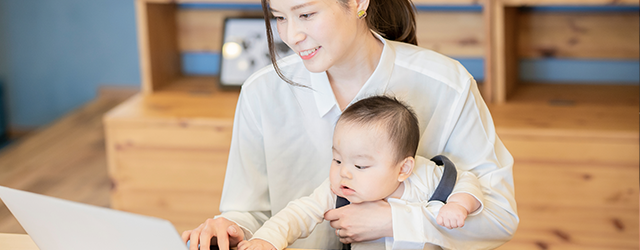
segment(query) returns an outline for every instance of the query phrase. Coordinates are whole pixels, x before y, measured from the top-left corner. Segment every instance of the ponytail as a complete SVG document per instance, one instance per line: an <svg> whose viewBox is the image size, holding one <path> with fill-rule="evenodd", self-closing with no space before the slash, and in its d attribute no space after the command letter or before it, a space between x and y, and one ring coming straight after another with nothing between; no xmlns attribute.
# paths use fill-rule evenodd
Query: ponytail
<svg viewBox="0 0 640 250"><path fill-rule="evenodd" d="M411 0L370 0L370 3L367 12L366 20L369 28L373 30L388 40L398 41L416 45L417 43L415 13L415 7Z"/></svg>
<svg viewBox="0 0 640 250"><path fill-rule="evenodd" d="M379 34L386 39L396 41L417 45L415 13L415 7L411 0L370 0L370 2L365 19L369 28ZM271 26L271 21L272 15L269 9L269 0L261 0L263 14L265 22L269 52L271 61L276 72L279 77L286 82L294 86L307 87L307 86L296 83L284 76L277 64L277 52L273 37L273 30ZM341 4L346 5L346 0L338 0Z"/></svg>

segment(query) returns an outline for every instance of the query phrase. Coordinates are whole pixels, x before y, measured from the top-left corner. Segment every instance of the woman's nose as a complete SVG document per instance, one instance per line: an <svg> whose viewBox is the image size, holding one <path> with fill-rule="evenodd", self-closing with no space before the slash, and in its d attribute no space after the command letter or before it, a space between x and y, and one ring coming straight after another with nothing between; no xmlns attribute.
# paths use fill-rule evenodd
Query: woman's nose
<svg viewBox="0 0 640 250"><path fill-rule="evenodd" d="M288 43L291 45L295 45L302 41L306 38L306 36L298 22L291 20L293 21L289 21L287 29L288 33L287 35Z"/></svg>

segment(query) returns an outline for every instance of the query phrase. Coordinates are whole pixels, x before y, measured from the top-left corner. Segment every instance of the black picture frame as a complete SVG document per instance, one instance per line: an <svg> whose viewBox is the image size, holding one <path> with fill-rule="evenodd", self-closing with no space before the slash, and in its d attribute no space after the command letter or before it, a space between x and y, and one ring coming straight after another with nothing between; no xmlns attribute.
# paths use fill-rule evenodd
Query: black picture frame
<svg viewBox="0 0 640 250"><path fill-rule="evenodd" d="M240 87L252 74L266 66L271 65L266 34L266 28L263 18L234 17L225 19L224 24L222 47L220 58L220 68L219 81L221 86L227 88ZM281 58L289 55L293 53L282 41L277 33L276 19L272 19L271 24L274 39L278 52L277 58Z"/></svg>

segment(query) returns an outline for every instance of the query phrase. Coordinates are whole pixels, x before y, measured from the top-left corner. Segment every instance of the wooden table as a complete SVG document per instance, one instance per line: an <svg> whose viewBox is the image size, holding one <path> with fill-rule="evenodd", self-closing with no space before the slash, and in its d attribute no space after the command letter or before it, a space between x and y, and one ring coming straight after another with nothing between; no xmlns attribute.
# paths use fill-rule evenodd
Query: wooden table
<svg viewBox="0 0 640 250"><path fill-rule="evenodd" d="M29 236L25 234L14 234L0 233L0 249L23 250L39 250L39 249Z"/></svg>

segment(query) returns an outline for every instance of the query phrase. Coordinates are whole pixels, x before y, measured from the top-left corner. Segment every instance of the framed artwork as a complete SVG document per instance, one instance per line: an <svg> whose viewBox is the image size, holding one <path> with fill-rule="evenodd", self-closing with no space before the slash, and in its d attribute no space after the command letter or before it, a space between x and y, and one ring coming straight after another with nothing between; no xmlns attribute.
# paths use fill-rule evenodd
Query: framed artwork
<svg viewBox="0 0 640 250"><path fill-rule="evenodd" d="M224 25L223 46L221 55L220 82L221 86L241 86L246 79L252 74L258 70L271 64L266 34L266 29L263 18L226 18ZM272 19L271 26L273 31L276 47L278 59L292 54L293 53L286 44L282 41L277 33L276 21Z"/></svg>

